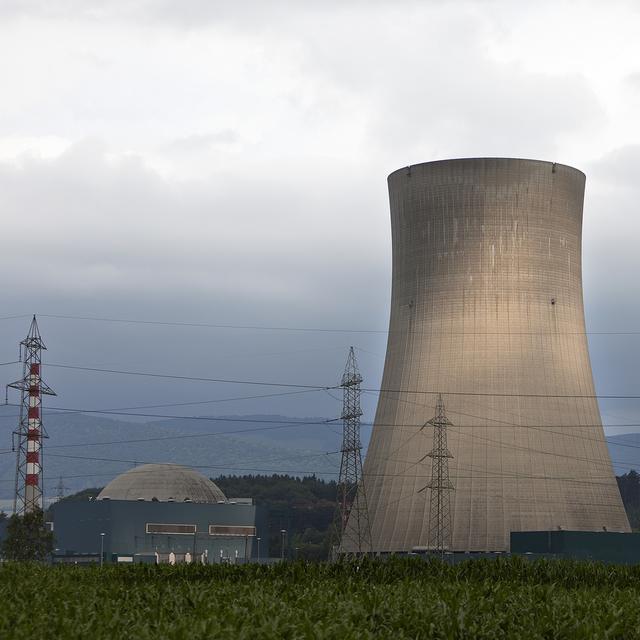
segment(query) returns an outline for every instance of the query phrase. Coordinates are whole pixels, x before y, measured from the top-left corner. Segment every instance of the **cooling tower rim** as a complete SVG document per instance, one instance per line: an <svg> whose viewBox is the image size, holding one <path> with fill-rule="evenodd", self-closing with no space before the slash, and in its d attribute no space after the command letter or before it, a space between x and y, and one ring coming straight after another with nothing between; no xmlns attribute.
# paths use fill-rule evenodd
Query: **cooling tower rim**
<svg viewBox="0 0 640 640"><path fill-rule="evenodd" d="M477 157L465 157L442 159L412 164L405 166L395 170L388 175L388 181L393 176L400 173L409 171L414 168L440 164L450 164L489 161L504 161L516 163L521 163L547 165L552 169L555 167L561 167L577 173L581 175L586 179L586 174L573 166L551 161L527 158L521 158L494 156L483 157L479 156Z"/></svg>

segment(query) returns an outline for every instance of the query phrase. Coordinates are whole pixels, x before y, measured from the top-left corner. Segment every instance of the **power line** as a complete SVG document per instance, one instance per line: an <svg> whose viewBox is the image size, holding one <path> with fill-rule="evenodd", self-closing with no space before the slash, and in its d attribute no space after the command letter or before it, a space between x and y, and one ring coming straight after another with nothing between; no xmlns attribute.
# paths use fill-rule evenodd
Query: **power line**
<svg viewBox="0 0 640 640"><path fill-rule="evenodd" d="M512 472L496 471L494 475L488 475L484 468L480 474L472 467L460 465L459 468L474 474L470 476L460 476L462 475L451 476L455 479L482 479L480 478L500 480L511 479L518 480L523 479L560 480L564 480L575 483L603 486L610 488L609 475L603 476L591 476L591 478L600 477L606 480L605 482L593 482L593 480L581 480L565 477L544 475L538 476L525 475L518 471ZM394 461L411 465L398 473L388 474L364 474L367 476L376 476L381 475L387 477L396 478L401 475L416 480L423 477L429 477L415 475L407 476L406 472L424 461L424 457L414 462L404 461ZM417 489L412 492L395 500L386 502L383 509L387 509L392 506L407 499L416 497L423 489ZM575 502L572 504L591 506L610 506L610 504L597 505L590 501L584 503L580 502ZM555 502L544 497L544 499L534 499L530 501L536 503L540 501L545 503ZM493 497L499 499L507 499L504 495L500 496L498 495L493 496L487 495L487 497ZM519 498L509 498L519 502L528 500ZM568 500L556 500L560 504L567 504ZM633 468L630 464L625 466L631 470Z"/></svg>
<svg viewBox="0 0 640 640"><path fill-rule="evenodd" d="M400 464L408 464L410 466L402 471L394 474L365 474L368 475L381 475L385 476L396 477L401 474L406 474L407 470L419 464L424 461L424 457L414 461L408 460L394 460L389 456L382 459ZM554 453L516 445L511 445L497 441L493 441L506 448L531 450L539 453L546 454L555 455ZM106 459L88 456L62 456L58 453L58 457L73 457L96 460L106 460L116 462L129 462L126 461ZM196 434L184 436L171 436L165 439L170 439L184 437L200 437L203 435L211 436L212 435L224 435L223 431L210 434ZM339 451L332 451L312 455L330 455L340 453ZM495 472L495 474L487 477L493 477L498 478L503 477L504 472ZM615 464L627 466L629 463L617 460L611 460ZM134 442L132 441L116 441L112 443L94 443L97 444L118 444L121 442ZM67 448L74 445L58 445L54 448ZM517 472L512 477L527 477ZM142 441L155 440L160 440L165 438L157 438L145 439ZM248 429L244 431L255 431L264 429ZM472 468L462 467L470 471L474 471ZM469 435L472 437L481 437L469 434L461 434L464 435ZM577 455L575 459L583 459ZM238 433L236 430L228 433ZM223 465L217 465L226 468L230 468ZM565 457L571 458L570 455ZM85 445L77 445L80 446L87 446ZM486 472L483 469L483 474ZM568 434L572 436L573 434Z"/></svg>
<svg viewBox="0 0 640 640"><path fill-rule="evenodd" d="M542 394L520 393L490 392L443 391L442 395L447 396L484 397L501 397L555 399L640 399L640 395L617 395L595 394ZM438 391L428 390L390 389L386 388L374 389L372 388L362 389L367 392L381 393L390 393L420 395L438 395Z"/></svg>
<svg viewBox="0 0 640 640"><path fill-rule="evenodd" d="M309 385L258 382L254 381L227 380L181 376L169 376L161 374L121 371L83 367L76 367L69 365L49 365L58 367L118 374L133 375L143 375L155 377L238 384L254 384L258 385L300 388L305 390L275 394L268 394L260 396L251 396L190 403L179 403L160 405L148 405L139 409L152 408L159 408L165 406L184 406L192 404L206 404L210 402L222 402L236 400L296 394L322 390L328 393L331 388L336 390L337 386L322 387ZM533 394L479 393L452 392L444 395L453 395L489 397L524 397L547 398L584 398L639 399L640 396L572 395L540 394ZM120 413L120 415L130 415L142 417L154 417L174 419L192 419L252 422L267 422L259 420L235 420L227 418L216 418L160 415L150 414L134 414ZM493 426L535 428L545 431L544 427L555 426L561 429L569 427L583 428L588 427L601 427L601 425L514 425L506 424ZM393 390L377 389L379 390L368 389L369 392L420 394L435 394L435 392L426 391ZM96 410L54 408L55 410L91 413L119 413L113 410L100 411ZM285 428L289 426L299 426L313 424L328 424L333 421L313 422L302 422L296 421L275 428ZM549 431L558 435L568 435L572 437L595 441L595 439L578 435L563 433L559 431ZM219 432L211 434L195 434L186 437L202 437L202 435L221 435L225 433L234 434L242 431L232 431L230 432ZM387 425L381 424L381 427L417 427L420 425ZM635 427L640 425L632 424L608 425L614 427ZM626 445L621 443L617 446L627 446L633 448L640 448L634 445ZM472 426L486 427L488 425L467 425ZM1 363L9 365L17 362ZM97 444L113 444L111 443L93 443ZM481 419L492 420L490 417ZM130 440L121 442L136 442ZM179 438L185 436L175 436Z"/></svg>
<svg viewBox="0 0 640 640"><path fill-rule="evenodd" d="M551 480L564 480L580 484L610 486L609 482L595 482L594 479L602 478L607 481L611 476L592 476L590 480L583 479L567 476L534 475L497 471L493 473L474 473L470 475L456 475L450 477L457 479L476 479L480 478L495 479L511 478L516 479L529 479L546 481ZM129 464L158 464L157 462L125 459L107 458L92 456L82 456L63 454L48 454L52 457ZM278 472L278 469L261 469L223 465L192 465L193 468L204 469L230 469L246 471L271 472ZM339 476L339 471L332 472L323 470L305 470L288 471L294 473L312 475L332 475ZM376 473L366 473L365 477L394 477L394 474ZM415 474L407 477L415 479L424 478L431 478L430 474Z"/></svg>
<svg viewBox="0 0 640 640"><path fill-rule="evenodd" d="M474 473L472 468L461 467L473 472L471 476L458 475L454 478L463 479L483 478L500 479L507 477L518 479L538 479L542 480L553 479L562 479L583 484L605 485L606 483L595 482L588 480L556 476L527 475L517 472L513 473L501 471L497 471L493 473ZM283 472L282 469L260 469L245 467L234 467L222 465L194 465L198 468L210 469L222 469L264 472ZM49 454L55 457L92 460L118 463L135 464L141 461L136 461L86 456L76 456L57 454ZM297 470L295 471L287 471L287 473L326 475L336 475L335 472L320 470ZM319 457L339 453L335 451L299 456L302 457ZM395 477L399 474L365 474L369 476L378 477ZM110 476L114 474L86 474L82 476L68 476L72 477L91 477L101 475ZM416 479L429 476L415 474L409 477ZM401 497L398 501L412 497L417 491L410 495ZM415 466L424 460L422 459L411 463L411 466ZM627 462L624 467L633 468ZM495 496L500 499L506 496ZM600 476L604 479L609 476ZM9 451L0 453L11 453Z"/></svg>
<svg viewBox="0 0 640 640"><path fill-rule="evenodd" d="M95 446L121 444L131 444L145 442L153 442L169 440L181 440L195 438L210 437L267 431L289 428L293 426L302 426L328 424L330 423L308 422L299 422L295 423L277 423L275 426L243 429L236 429L228 431L213 432L198 434L183 434L172 436L162 436L149 438L129 439L106 442L80 443L66 444L49 446L47 449Z"/></svg>
<svg viewBox="0 0 640 640"><path fill-rule="evenodd" d="M525 425L517 425L504 421L461 412L453 412L468 417L488 420L500 423L488 426L476 425L485 428L493 429L498 427L503 428L525 427L555 435L603 444L608 447L609 442L605 439L600 439L570 432L556 431L543 426ZM468 425L458 425L450 428L461 436L482 440L498 445L503 448L518 450L524 450L541 454L582 460L601 464L601 460L582 458L529 447L522 445L509 444L459 429ZM393 460L393 456L408 445L411 440L421 433L423 428L419 428L398 446L387 456L381 459L401 464L410 464L410 468L418 464L421 460L415 461ZM409 400L403 400L403 402L428 409L432 409L432 406ZM621 443L613 442L615 446L640 449L640 445L636 445L629 443ZM611 459L611 463L618 466L623 466L629 463ZM601 425L573 425L577 427L585 426L601 428ZM402 475L407 469L394 475ZM640 426L640 425L619 425L623 426Z"/></svg>
<svg viewBox="0 0 640 640"><path fill-rule="evenodd" d="M248 429L190 434L184 434L169 436L157 436L148 438L128 439L98 442L76 443L57 445L50 445L48 449L75 447L83 447L122 444L132 444L144 442L154 442L168 440L178 440L194 438L213 437L221 435L229 435L274 430L299 426L324 425L328 426L332 423L323 423L311 422L300 422L293 424L286 424L270 427L252 428ZM467 432L460 431L456 428L452 430L466 437L470 437L500 444L504 448L514 448L521 449L521 445L512 445ZM571 433L566 433L551 431L555 435L561 435L600 443L600 440L589 438ZM635 445L628 443L612 443L617 446L636 449L640 449L640 445ZM528 450L559 456L571 458L572 456L528 448ZM385 459L390 459L398 451L406 446L409 442L405 442L400 446Z"/></svg>
<svg viewBox="0 0 640 640"><path fill-rule="evenodd" d="M64 449L80 447L101 446L107 446L119 444L130 444L209 437L276 430L293 426L306 426L319 423L313 422L307 422L294 425L286 424L276 426L194 434L184 434L168 436L159 436L148 438L126 439L97 442L50 445L47 449ZM495 444L505 449L533 452L545 455L592 462L599 464L605 464L598 460L581 456L575 456L519 445L506 443L476 434L460 431L456 426L450 429L464 437L469 437ZM383 460L403 464L413 464L415 461L399 460L394 460L393 455L409 444L405 442ZM551 433L595 442L607 445L606 440L599 440L569 433L564 433L552 431ZM640 449L640 445L635 445L628 443L613 443L617 446L636 449ZM623 466L630 463L615 459L610 459L614 465ZM420 433L419 429L416 433Z"/></svg>
<svg viewBox="0 0 640 640"><path fill-rule="evenodd" d="M44 317L56 319L63 319L124 324L165 326L176 327L204 328L223 329L246 330L274 331L279 332L308 332L331 333L388 333L383 330L368 330L332 328L306 327L276 326L254 325L221 324L217 323L146 320L80 316L52 314L39 314L39 317Z"/></svg>
<svg viewBox="0 0 640 640"><path fill-rule="evenodd" d="M202 401L179 402L137 406L100 410L90 410L78 409L73 411L91 413L112 413L120 411L131 411L154 408L177 407L185 406L204 405L243 400L280 397L309 393L319 391L312 388L312 390L305 390L279 393L247 396L240 396ZM5 403L0 406L17 406L9 403ZM18 417L12 415L0 416L1 417ZM144 418L144 414L133 414ZM56 407L47 407L55 411ZM72 411L68 408L63 411Z"/></svg>
<svg viewBox="0 0 640 640"><path fill-rule="evenodd" d="M503 424L509 427L517 426L513 421L503 420L482 415L478 415L456 409L450 409L449 412L458 416L468 417L481 420L485 420L499 424ZM435 406L404 398L398 398L397 401L415 406L417 406L431 410ZM520 413L506 410L501 406L500 411L501 414L509 414L514 417L516 422L520 422L522 418ZM478 406L483 409L487 407L477 401L467 399L467 402ZM578 426L600 427L601 423L594 425L575 425ZM613 424L608 426L636 426L631 424L623 425L617 425ZM371 391L369 395L375 395ZM547 425L537 425L540 426L549 426ZM537 426L535 425L526 425L529 426Z"/></svg>
<svg viewBox="0 0 640 640"><path fill-rule="evenodd" d="M127 464L158 464L151 461L146 461L106 458L90 456L80 456L61 454L47 454L51 457L64 458L80 460L89 460L101 462L107 462ZM189 465L195 469L225 469L245 471L250 471L266 473L277 473L279 469L263 469L244 467L238 467L226 465ZM322 470L292 470L287 472L304 475L338 475L338 472L333 472Z"/></svg>
<svg viewBox="0 0 640 640"><path fill-rule="evenodd" d="M606 507L610 508L611 504L607 502L603 503L596 503L590 500L584 502L566 498L557 500L548 499L530 498L515 496L509 496L493 494L486 494L486 498L503 500L507 502L512 501L520 503L529 503L537 505L541 502L545 504L556 504L585 507L593 508L594 507ZM415 498L418 495L419 489L392 501L387 501L384 505L384 510L406 500ZM608 483L591 483L594 484L609 486ZM465 479L460 476L456 476L455 479Z"/></svg>
<svg viewBox="0 0 640 640"><path fill-rule="evenodd" d="M132 411L145 409L158 408L187 406L204 405L245 400L283 397L323 391L322 389L306 389L304 390L245 396L238 396L199 401L178 402L149 405L141 405L126 407L122 407L99 410L74 409L73 411L80 411L88 413L109 413L121 411ZM7 402L3 406L17 406ZM56 410L55 406L49 408ZM10 416L0 416L0 417L12 417ZM64 411L71 411L69 408ZM140 414L142 418L145 415Z"/></svg>
<svg viewBox="0 0 640 640"><path fill-rule="evenodd" d="M250 380L241 380L203 377L169 374L111 369L54 363L47 363L47 367L52 367L66 369L124 375L148 377L191 381L234 384L295 388L318 390L336 389L339 385L314 385L294 383L285 383L269 382Z"/></svg>
<svg viewBox="0 0 640 640"><path fill-rule="evenodd" d="M227 416L197 416L149 413L137 413L115 410L105 410L81 408L59 407L47 407L47 411L55 411L61 414L68 413L111 415L137 417L159 418L170 420L187 420L217 422L279 424L295 426L316 425L330 425L340 420L340 418L329 418L322 420L305 421L293 420L271 420L259 418L247 417L238 418ZM566 429L603 428L602 423L553 425L543 424L510 424L506 422L492 425L480 424L458 425L458 427L467 429L476 428L514 428L543 430L552 427ZM361 425L379 428L421 428L423 424L407 423L380 423L362 422ZM622 423L603 425L612 428L625 428L640 427L640 423ZM492 418L474 416L481 420L492 420ZM8 403L4 406L19 406L12 403ZM554 431L557 435L562 435L562 432Z"/></svg>
<svg viewBox="0 0 640 640"><path fill-rule="evenodd" d="M247 462L258 462L262 461L270 463L285 463L291 460L292 457L305 459L312 458L321 458L342 453L339 451L326 452L305 454L292 454L291 456L263 459L262 458L250 460ZM131 461L100 458L92 458L85 456L68 456L61 454L49 454L54 457L66 457L71 458L112 462L116 464L127 464ZM59 476L64 479L75 478L87 478L104 476L113 477L113 472L109 473L91 473L66 476ZM148 473L152 474L157 473L153 470L141 470L138 466L136 474L141 474ZM333 471L309 471L308 474L316 474L325 475ZM157 463L135 460L132 464L136 465L145 464L155 464ZM268 471L284 473L294 473L284 469L263 470ZM209 467L194 465L189 465L193 468L216 468L215 466ZM0 483L4 483L13 482L13 480L0 480ZM44 481L48 483L53 483L54 479ZM254 470L247 467L246 470ZM230 467L220 467L223 468L232 468ZM5 453L12 453L10 451ZM237 468L242 470L243 468Z"/></svg>
<svg viewBox="0 0 640 640"><path fill-rule="evenodd" d="M457 425L456 429L467 428L481 428L485 429L506 428L510 429L517 428L522 428L533 429L557 435L569 436L574 438L587 440L599 443L601 440L597 438L593 438L578 434L561 431L554 431L551 427L555 426L560 429L573 428L577 429L590 428L601 429L603 426L601 423L576 425L545 425L517 424L507 421L453 410L449 413L481 420L486 420L497 424L485 425ZM402 402L427 409L433 409L433 406L402 398ZM640 427L640 424L626 423L621 424L609 424L604 426L614 428ZM420 431L415 432L390 455L392 455L408 444ZM640 445L635 445L620 443L614 443L618 446L627 446L631 448L640 448Z"/></svg>
<svg viewBox="0 0 640 640"><path fill-rule="evenodd" d="M95 410L80 408L54 407L47 407L49 411L53 410L62 413L85 413L89 414L94 413L109 415L122 415L136 417L147 417L177 420L211 421L216 422L251 423L303 425L313 424L318 425L328 424L340 420L340 418L332 418L318 421L282 420L268 420L248 417L244 418L239 418L219 416L186 416L163 414L151 414L106 410ZM4 406L18 406L10 403Z"/></svg>
<svg viewBox="0 0 640 640"><path fill-rule="evenodd" d="M417 429L388 456L383 457L381 461L394 462L397 464L407 464L410 466L391 475L392 479L406 474L407 471L421 463L424 458L414 461L393 460L392 456L402 449L406 447L412 439L421 433L421 429ZM504 427L511 428L522 425L515 425L509 422L475 415L461 412L456 412L462 415L479 419L485 419L500 424L486 425L478 425L484 428L489 428ZM567 436L595 441L599 443L603 442L607 444L606 440L599 440L594 438L590 438L573 433L568 433L549 430L541 427L539 430L548 431L553 434ZM429 409L433 408L432 406L406 399L400 399L401 402ZM467 432L459 432L461 436L466 436L483 439L490 441L490 439L481 437L476 434ZM626 468L631 468L630 464L612 460L611 462L618 467L622 466ZM516 448L500 441L492 441L508 448ZM640 446L629 444L629 448L640 448ZM603 425L589 425L601 429ZM623 443L614 443L621 447L626 445ZM552 453L538 450L539 453L543 454ZM585 425L575 425L579 427ZM530 424L527 428L531 428Z"/></svg>
<svg viewBox="0 0 640 640"><path fill-rule="evenodd" d="M480 440L497 445L502 448L517 451L522 451L555 457L565 458L569 460L584 461L609 469L610 465L623 467L635 464L629 462L611 458L605 460L576 455L563 454L548 450L538 449L524 445L510 444L488 438L474 434L455 431L454 427L450 425L449 430L454 431L463 437L468 437ZM424 456L416 460L403 460L393 459L391 455L375 459L377 462L384 461L399 464L405 464L410 466L393 476L403 475L406 470L411 468L424 461ZM607 446L607 442L603 440L601 443ZM574 434L566 434L572 437Z"/></svg>
<svg viewBox="0 0 640 640"><path fill-rule="evenodd" d="M282 397L310 393L320 391L315 389L304 390L247 396L237 396L228 398L214 399L202 401L179 402L137 406L127 407L122 407L114 409L109 409L106 411L127 411L157 408L188 406L213 404L233 401Z"/></svg>
<svg viewBox="0 0 640 640"><path fill-rule="evenodd" d="M95 473L85 474L65 475L61 476L63 480L82 478L91 478L106 477L113 478L113 472L109 473ZM143 471L138 471L135 473L140 474L147 473L144 469ZM54 480L49 481L45 480L45 482L49 484L53 484ZM285 474L290 473L285 470L282 470L279 472ZM6 480L0 480L0 483L6 483ZM326 472L322 471L324 472L319 472L323 475L326 475ZM154 471L149 471L148 473L154 473ZM137 467L139 469L141 468Z"/></svg>
<svg viewBox="0 0 640 640"><path fill-rule="evenodd" d="M167 326L174 327L201 328L290 332L343 333L356 334L383 334L393 333L386 329L325 328L321 327L305 327L262 325L252 325L226 324L202 322L147 320L124 318L98 317L54 314L39 314L39 317L80 321L99 322L123 324ZM640 331L599 331L577 332L477 332L461 331L459 332L446 332L442 335L474 335L501 336L505 335L536 336L584 335L599 335L622 336L640 335ZM416 331L403 333L422 333ZM13 317L25 317L23 316L9 316Z"/></svg>
<svg viewBox="0 0 640 640"><path fill-rule="evenodd" d="M114 369L55 363L47 363L48 367L121 375L203 382L265 386L322 390L326 391L338 389L340 385L318 385L294 383L288 383L235 379L215 378L137 371ZM550 398L559 399L640 399L640 395L580 394L543 394L463 391L442 391L442 396L497 397L536 398L546 399ZM391 393L417 395L431 395L436 396L441 392L429 390L391 389L387 388L363 388L361 391L375 393Z"/></svg>
<svg viewBox="0 0 640 640"><path fill-rule="evenodd" d="M303 473L306 475L336 475L338 472L328 471L313 471L307 470L300 472L296 472L279 469L262 469L258 471L273 473L281 473L285 474L292 473ZM64 480L68 479L83 478L106 477L113 477L113 472L108 473L95 473L68 475L61 476ZM236 467L229 467L201 466L195 465L194 468L218 468L231 469L243 471L255 471L255 469ZM482 476L466 476L458 475L450 477L458 479L473 479ZM422 490L417 490L409 496L404 496L403 499L417 495ZM130 461L113 460L114 463L128 464ZM152 464L154 463L135 461L130 464ZM409 476L412 478L425 478L430 476L425 475L419 476ZM153 471L139 471L136 473L156 473ZM46 483L53 484L55 479L45 480ZM528 501L525 498L510 498L516 500ZM527 476L512 476L512 478L527 478ZM0 483L12 482L12 480L0 480ZM500 479L500 476L491 476L492 479ZM592 483L587 481L588 484L595 484L600 485L604 483ZM499 498L507 496L487 496ZM549 479L557 479L557 477L552 477ZM600 505L604 507L610 505ZM323 455L327 454L318 454L318 456ZM547 478L538 478L542 480Z"/></svg>
<svg viewBox="0 0 640 640"><path fill-rule="evenodd" d="M153 414L146 414L146 417L160 417L174 419L185 419L246 422L251 423L260 422L277 423L277 427L270 427L266 429L275 429L287 428L291 426L326 425L335 420L315 421L267 421L254 418L235 419L222 417L218 418L197 416L172 416ZM180 436L171 436L151 438L145 438L66 445L54 445L54 448L65 448L69 446L94 446L164 440L222 435L228 435L265 430L264 428L254 428L248 429L200 434L187 434ZM600 439L544 428L550 425L514 425L501 420L504 424L492 425L488 428L505 427L532 428L548 432L557 435L567 436L601 443ZM54 408L54 410L91 413L91 412L124 414L111 410L97 410ZM482 438L476 434L463 434L499 444L503 447L524 450L522 446L513 446L486 438ZM600 424L594 425L559 425L559 428L574 427L578 428L593 427L601 428ZM420 427L420 425L407 425L397 424L387 425L379 424L380 427L386 426L394 428L403 427ZM613 443L617 446L632 448L640 448L640 446L627 443ZM408 444L408 441L402 444L389 456L390 460L394 454ZM627 427L640 426L627 423L618 425L608 425L610 426ZM535 450L543 454L554 455L554 452ZM479 426L486 429L487 425L460 425L464 427ZM429 406L406 400L404 401L428 408ZM493 420L493 419L480 416L471 416L481 419ZM125 414L141 417L145 417L145 414ZM304 393L304 391L287 393ZM525 449L533 451L530 447ZM613 461L616 465L619 461Z"/></svg>
<svg viewBox="0 0 640 640"><path fill-rule="evenodd" d="M407 441L388 456L380 457L376 459L377 463L384 461L408 466L392 474L383 474L385 477L396 478L400 476L406 476L406 472L424 462L426 455L416 460L394 460L391 456L409 443ZM579 456L567 456L533 448L516 445L512 445L484 438L475 434L461 433L460 435L477 438L498 444L508 449L521 450L525 450L538 453L545 455L555 455L577 460L587 460ZM493 477L499 479L505 477L524 478L528 478L517 471L509 475L509 472L499 471L493 476L488 476L480 475L471 477ZM633 468L633 463L625 462L611 459L612 466L624 467L629 469ZM460 468L473 472L477 471L472 467L467 467L461 464ZM603 462L603 466L610 468L607 464ZM590 459L587 461L596 462L601 462ZM382 474L371 474L367 473L366 476ZM483 468L482 473L487 473ZM418 433L422 433L421 429Z"/></svg>
<svg viewBox="0 0 640 640"><path fill-rule="evenodd" d="M553 476L530 476L517 472L513 473L507 472L497 471L494 473L475 473L471 476L455 476L459 478L478 478L482 477L498 479L506 477L510 477L524 479L528 478L539 479L560 479L559 477ZM258 469L246 467L234 467L218 465L206 466L202 464L202 468L217 468L250 471L271 472L283 471L280 469ZM86 459L126 463L134 463L134 461L110 459L87 456L66 456L58 454L50 454L56 457L71 457L75 459ZM415 461L410 461L390 460L393 462L404 464L409 464L410 468L419 464L424 460L422 459ZM310 473L336 475L332 472L307 470L301 471L288 471L291 473ZM534 450L528 447L515 446L499 442L494 440L504 448ZM633 468L632 463L618 461L612 460L615 466L627 468ZM397 473L393 474L365 474L368 476L385 476L396 477L400 474ZM195 438L204 435L222 435L223 431L212 434L193 434ZM333 454L338 452L326 452L321 454L314 454L313 457ZM591 481L581 480L579 482L587 484L606 484L604 483L595 483ZM122 442L131 442L129 441L117 441L113 443L95 443L98 444L116 444ZM553 452L540 451L540 453L553 455ZM473 434L461 434L473 437L480 437ZM59 445L54 448L64 448L66 445ZM406 476L407 467L401 472ZM157 440L163 438L154 438L150 440ZM629 445L635 448L639 448L633 445ZM237 433L237 431L229 432L230 433ZM304 457L312 457L312 456L301 456ZM574 434L565 434L573 436ZM568 478L572 481L578 481ZM422 476L416 475L417 478Z"/></svg>

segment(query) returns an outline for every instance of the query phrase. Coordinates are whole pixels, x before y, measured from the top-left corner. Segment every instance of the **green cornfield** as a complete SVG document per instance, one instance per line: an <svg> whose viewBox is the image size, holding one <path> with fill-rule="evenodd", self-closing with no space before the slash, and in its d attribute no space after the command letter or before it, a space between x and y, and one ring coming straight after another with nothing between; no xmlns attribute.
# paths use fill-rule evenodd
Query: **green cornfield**
<svg viewBox="0 0 640 640"><path fill-rule="evenodd" d="M87 568L6 563L0 566L0 638L165 639L373 638L377 639L430 638L622 638L640 638L640 568L562 561L528 561L511 559L469 561L453 566L413 558L335 564L288 563L270 566L111 566Z"/></svg>

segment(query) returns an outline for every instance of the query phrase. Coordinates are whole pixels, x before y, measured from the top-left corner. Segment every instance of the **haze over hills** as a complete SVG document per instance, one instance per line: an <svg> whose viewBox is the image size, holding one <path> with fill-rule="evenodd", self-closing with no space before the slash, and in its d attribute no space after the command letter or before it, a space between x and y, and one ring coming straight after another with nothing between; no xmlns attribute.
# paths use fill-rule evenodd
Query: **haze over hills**
<svg viewBox="0 0 640 640"><path fill-rule="evenodd" d="M49 437L45 445L45 492L48 498L56 495L58 482L62 476L65 495L92 486L102 486L115 476L137 464L149 462L171 462L195 467L207 475L240 475L248 473L285 473L293 475L309 475L313 473L327 479L335 479L339 470L341 437L340 421L326 422L325 418L296 418L278 415L258 415L168 419L141 423L79 413L51 413L44 418ZM16 407L0 406L0 503L5 509L13 494L15 467L15 456L11 449L11 434L16 425ZM640 433L611 435L607 439L615 473L620 475L632 468L640 469ZM363 442L366 446L369 429L363 428Z"/></svg>
<svg viewBox="0 0 640 640"><path fill-rule="evenodd" d="M211 419L177 419L144 423L124 421L78 413L50 413L44 417L49 438L45 444L45 493L47 497L55 496L61 475L66 494L91 486L102 486L113 477L137 464L149 462L172 462L197 468L206 475L260 473L285 473L295 475L316 475L332 479L337 476L340 459L335 453L340 447L339 425L322 424L323 418L298 419L279 416L239 416ZM16 407L0 407L0 500L9 500L13 494L16 455L11 451L11 434L16 425ZM314 423L301 426L301 422Z"/></svg>
<svg viewBox="0 0 640 640"><path fill-rule="evenodd" d="M640 471L640 433L626 433L611 436L607 436L607 441L614 471L618 475L626 473L632 469Z"/></svg>

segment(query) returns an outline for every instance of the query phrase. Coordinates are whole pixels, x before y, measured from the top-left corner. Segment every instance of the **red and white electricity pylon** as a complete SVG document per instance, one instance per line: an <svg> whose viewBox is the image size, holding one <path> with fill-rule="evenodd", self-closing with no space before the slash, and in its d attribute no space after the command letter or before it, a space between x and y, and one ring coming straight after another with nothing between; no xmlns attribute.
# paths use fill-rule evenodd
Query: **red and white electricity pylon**
<svg viewBox="0 0 640 640"><path fill-rule="evenodd" d="M20 417L18 427L14 434L18 442L14 502L14 514L21 515L38 509L43 510L42 439L47 438L42 421L42 395L56 395L54 391L41 380L41 354L46 348L40 335L35 315L34 316L27 337L20 344L20 359L23 363L23 378L6 386L21 391Z"/></svg>

